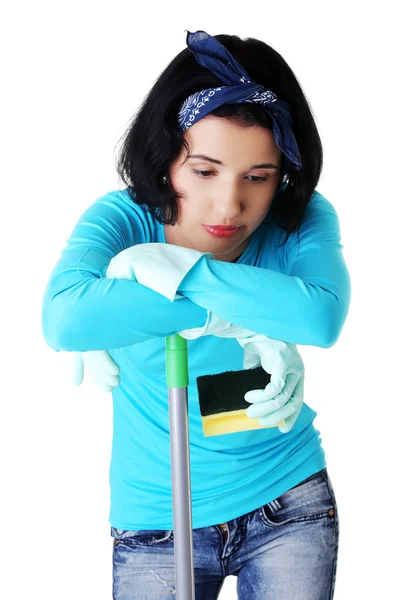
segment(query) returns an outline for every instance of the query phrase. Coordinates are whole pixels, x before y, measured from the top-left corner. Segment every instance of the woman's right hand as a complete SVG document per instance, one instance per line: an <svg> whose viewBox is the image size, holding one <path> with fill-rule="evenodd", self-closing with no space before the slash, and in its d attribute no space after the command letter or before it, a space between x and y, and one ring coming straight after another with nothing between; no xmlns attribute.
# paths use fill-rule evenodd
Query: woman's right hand
<svg viewBox="0 0 400 600"><path fill-rule="evenodd" d="M120 370L117 364L106 350L98 351L75 352L73 358L73 374L72 372L73 385L80 386L83 380L85 374L89 374L92 379L101 390L107 392L111 392L113 387L118 386L120 382L119 373Z"/></svg>

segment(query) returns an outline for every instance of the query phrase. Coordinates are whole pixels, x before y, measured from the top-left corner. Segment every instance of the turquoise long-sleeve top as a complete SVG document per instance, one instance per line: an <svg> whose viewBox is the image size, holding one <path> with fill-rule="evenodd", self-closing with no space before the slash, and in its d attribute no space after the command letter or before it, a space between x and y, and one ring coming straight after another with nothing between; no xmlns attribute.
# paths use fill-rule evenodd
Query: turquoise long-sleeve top
<svg viewBox="0 0 400 600"><path fill-rule="evenodd" d="M350 279L343 255L338 215L332 204L319 192L314 192L303 216L299 238L294 232L282 247L286 232L268 217L253 233L248 247L234 263L218 261L203 256L183 279L178 290L185 298L174 302L135 281L105 278L105 272L112 258L132 245L153 242L166 243L164 228L144 207L134 203L126 189L112 191L96 199L81 215L49 277L42 303L42 328L45 341L55 351L74 351L107 350L120 367L120 385L113 389L113 440L109 474L110 492L110 525L123 530L173 529L169 433L168 394L165 369L165 338L185 329L200 327L204 324L209 310L222 318L250 330L291 343L329 348L337 341L348 313L351 291ZM225 522L265 505L327 465L319 431L312 425L317 413L305 401L292 431L284 434L276 427L204 437L196 381L197 376L242 369L244 351L234 338L221 338L210 335L188 341L189 380L188 398L193 529Z"/></svg>

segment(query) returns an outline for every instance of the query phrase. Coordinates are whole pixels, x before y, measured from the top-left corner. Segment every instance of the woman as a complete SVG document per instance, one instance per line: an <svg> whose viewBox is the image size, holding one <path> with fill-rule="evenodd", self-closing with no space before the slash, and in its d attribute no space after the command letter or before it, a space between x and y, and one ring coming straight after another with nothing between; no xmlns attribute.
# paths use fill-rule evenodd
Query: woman
<svg viewBox="0 0 400 600"><path fill-rule="evenodd" d="M82 215L49 279L44 298L42 322L45 341L56 351L80 352L99 377L99 385L113 392L114 429L110 475L111 497L110 523L113 539L113 598L168 598L174 593L174 558L168 412L164 348L165 337L185 331L189 340L189 413L193 540L196 598L216 599L227 575L237 575L238 598L319 600L333 598L338 550L338 512L319 433L312 424L317 413L303 403L252 400L247 415L259 419L264 428L204 438L196 388L198 375L243 369L243 348L234 339L207 333L210 313L223 323L233 324L283 342L329 348L337 341L347 315L350 299L350 281L342 253L338 216L332 204L315 190L322 167L322 146L308 103L291 69L277 52L259 40L220 35L213 37L200 30L187 36L188 48L182 51L161 74L126 134L117 169L127 187L99 197ZM189 268L172 264L179 301L161 292L157 277L153 289L132 278L106 277L108 267L120 252L152 242L203 255ZM230 234L217 232L215 226L236 227ZM283 417L286 427L274 427ZM102 372L110 364L116 371Z"/></svg>

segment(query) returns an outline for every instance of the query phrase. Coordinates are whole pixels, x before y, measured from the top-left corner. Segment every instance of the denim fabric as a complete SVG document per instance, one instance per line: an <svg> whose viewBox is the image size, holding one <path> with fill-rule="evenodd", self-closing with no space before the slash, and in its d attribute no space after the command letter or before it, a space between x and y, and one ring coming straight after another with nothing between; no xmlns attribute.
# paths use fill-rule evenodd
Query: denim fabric
<svg viewBox="0 0 400 600"><path fill-rule="evenodd" d="M339 524L336 500L326 467L302 482L271 502L251 512L222 524L193 529L193 551L196 600L213 600L217 598L227 575L237 576L237 596L239 600L257 600L264 598L271 600L332 600L334 591L338 552ZM173 530L123 530L110 527L113 540L113 600L160 600L171 598L175 593L174 564L174 541Z"/></svg>

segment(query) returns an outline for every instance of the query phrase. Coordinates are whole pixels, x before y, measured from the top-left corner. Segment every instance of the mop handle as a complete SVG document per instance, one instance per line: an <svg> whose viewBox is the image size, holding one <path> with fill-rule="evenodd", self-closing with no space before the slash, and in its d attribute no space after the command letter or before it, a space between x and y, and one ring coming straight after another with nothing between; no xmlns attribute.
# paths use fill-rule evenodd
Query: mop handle
<svg viewBox="0 0 400 600"><path fill-rule="evenodd" d="M170 437L173 517L175 578L176 600L195 600L192 530L192 516L190 470L189 435L188 424L188 361L187 340L176 334L166 338L166 375L169 399Z"/></svg>
<svg viewBox="0 0 400 600"><path fill-rule="evenodd" d="M187 340L178 334L166 337L166 374L167 386L170 387L180 388L188 386L188 365Z"/></svg>

